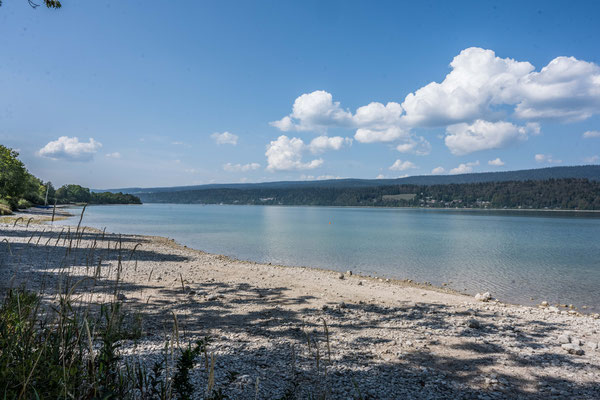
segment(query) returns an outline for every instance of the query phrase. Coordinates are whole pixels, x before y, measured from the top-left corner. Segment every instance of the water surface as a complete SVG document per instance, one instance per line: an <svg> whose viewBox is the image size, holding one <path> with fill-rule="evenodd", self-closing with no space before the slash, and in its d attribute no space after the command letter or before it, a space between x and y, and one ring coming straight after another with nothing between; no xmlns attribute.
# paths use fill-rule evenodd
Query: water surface
<svg viewBox="0 0 600 400"><path fill-rule="evenodd" d="M430 282L436 286L446 282L452 289L471 294L486 290L503 301L526 304L538 303L543 300L591 307L592 311L600 311L600 215L577 213L404 209L252 206L158 204L145 204L140 206L89 206L86 211L83 224L112 232L166 236L190 247L246 260L295 266L310 266L342 271L346 270L386 277ZM70 223L77 224L79 216L69 219Z"/></svg>

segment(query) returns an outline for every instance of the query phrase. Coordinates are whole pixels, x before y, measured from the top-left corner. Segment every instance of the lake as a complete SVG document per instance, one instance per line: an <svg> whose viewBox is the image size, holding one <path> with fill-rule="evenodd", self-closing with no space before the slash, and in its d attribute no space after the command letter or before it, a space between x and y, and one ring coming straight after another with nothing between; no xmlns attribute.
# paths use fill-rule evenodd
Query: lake
<svg viewBox="0 0 600 400"><path fill-rule="evenodd" d="M588 311L600 311L600 215L588 213L529 212L459 210L249 206L162 204L91 206L86 209L83 224L112 232L164 236L175 239L179 243L208 252L222 254L245 260L294 266L308 266L423 282L427 281L439 286L446 282L451 289L470 294L487 291L502 301L525 304L537 304L544 300L588 307ZM69 223L77 225L79 215L69 219ZM81 209L73 208L72 213L79 213Z"/></svg>

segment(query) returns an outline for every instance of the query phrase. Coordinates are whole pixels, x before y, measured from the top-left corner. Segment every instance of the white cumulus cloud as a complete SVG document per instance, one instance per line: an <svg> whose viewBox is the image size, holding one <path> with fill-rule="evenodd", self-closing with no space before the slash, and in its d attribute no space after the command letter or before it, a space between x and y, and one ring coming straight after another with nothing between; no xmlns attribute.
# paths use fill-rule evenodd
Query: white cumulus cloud
<svg viewBox="0 0 600 400"><path fill-rule="evenodd" d="M318 154L330 150L339 150L345 145L352 145L352 138L344 138L339 136L331 137L324 136L320 136L315 138L310 142L309 147L310 151L314 154Z"/></svg>
<svg viewBox="0 0 600 400"><path fill-rule="evenodd" d="M474 161L476 162L460 163L458 167L454 168L449 171L450 174L462 174L469 173L473 172L473 167L479 165L479 161Z"/></svg>
<svg viewBox="0 0 600 400"><path fill-rule="evenodd" d="M500 158L496 158L496 159L488 161L488 165L497 166L504 166L505 164Z"/></svg>
<svg viewBox="0 0 600 400"><path fill-rule="evenodd" d="M340 126L349 126L352 122L352 114L348 111L342 109L339 102L334 102L331 94L322 90L318 90L311 93L307 93L300 96L296 99L293 105L292 113L278 121L271 122L271 125L283 131L288 131L295 130L299 131L316 130L323 130L329 127Z"/></svg>
<svg viewBox="0 0 600 400"><path fill-rule="evenodd" d="M532 123L525 126L518 126L511 123L502 121L496 122L492 122L481 120L477 120L471 124L463 123L448 126L446 130L445 144L450 150L452 154L459 155L463 155L482 150L502 148L513 142L526 139L529 132L539 132L539 125Z"/></svg>
<svg viewBox="0 0 600 400"><path fill-rule="evenodd" d="M323 164L323 159L315 159L308 162L302 162L303 153L307 150L308 146L299 138L290 138L284 135L280 135L276 140L272 141L267 145L267 149L265 154L267 158L267 169L271 171L282 170L303 170L316 168Z"/></svg>
<svg viewBox="0 0 600 400"><path fill-rule="evenodd" d="M404 171L410 169L414 169L418 168L415 164L409 161L403 161L399 159L397 159L389 168L389 170L396 171Z"/></svg>
<svg viewBox="0 0 600 400"><path fill-rule="evenodd" d="M539 72L533 72L522 78L513 90L514 97L518 103L515 112L517 118L530 119L558 119L564 121L580 121L600 113L600 66L593 63L580 60L573 57L558 57L553 60Z"/></svg>
<svg viewBox="0 0 600 400"><path fill-rule="evenodd" d="M57 140L50 142L40 149L37 154L43 157L54 159L63 159L71 161L91 161L94 155L103 145L92 138L90 138L88 142L80 142L77 137L60 136Z"/></svg>
<svg viewBox="0 0 600 400"><path fill-rule="evenodd" d="M600 160L600 156L596 155L595 155L588 157L584 158L584 161L585 163L594 164L598 163Z"/></svg>
<svg viewBox="0 0 600 400"><path fill-rule="evenodd" d="M444 174L446 169L440 166L439 166L433 169L432 169L431 173L435 175Z"/></svg>
<svg viewBox="0 0 600 400"><path fill-rule="evenodd" d="M118 152L114 152L112 153L107 153L105 156L108 158L116 159L120 159L122 157L120 153Z"/></svg>
<svg viewBox="0 0 600 400"><path fill-rule="evenodd" d="M405 98L400 102L372 102L357 108L354 113L333 100L332 94L322 90L301 95L295 100L290 114L271 124L283 131L316 131L322 134L329 128L345 128L355 130L354 138L360 143L393 142L399 151L420 154L430 153L415 145L420 143L425 149L429 145L425 138L416 135L414 129L430 127L445 127L449 133L445 141L454 155L467 154L474 151L503 147L540 132L538 122L544 120L557 120L562 122L581 121L600 114L600 66L594 63L563 56L557 57L539 70L528 61L499 57L493 50L474 47L463 50L450 62L450 70L441 81L434 81L406 95L401 94L399 98ZM593 131L583 137L596 137ZM513 122L516 120L524 120L524 124Z"/></svg>
<svg viewBox="0 0 600 400"><path fill-rule="evenodd" d="M223 165L223 169L226 171L231 172L245 172L258 169L260 168L260 164L256 163L240 164L238 164L227 163Z"/></svg>
<svg viewBox="0 0 600 400"><path fill-rule="evenodd" d="M215 133L211 134L211 137L215 142L216 143L220 145L225 144L237 145L238 137L237 135L231 133L226 131L226 132L219 133Z"/></svg>
<svg viewBox="0 0 600 400"><path fill-rule="evenodd" d="M441 83L433 82L407 95L402 105L406 113L403 119L411 126L443 126L461 122L466 122L488 116L491 112L490 106L512 101L512 89L520 79L535 69L529 62L519 62L508 58L504 59L497 57L493 51L479 48L473 47L464 50L449 63L452 70Z"/></svg>

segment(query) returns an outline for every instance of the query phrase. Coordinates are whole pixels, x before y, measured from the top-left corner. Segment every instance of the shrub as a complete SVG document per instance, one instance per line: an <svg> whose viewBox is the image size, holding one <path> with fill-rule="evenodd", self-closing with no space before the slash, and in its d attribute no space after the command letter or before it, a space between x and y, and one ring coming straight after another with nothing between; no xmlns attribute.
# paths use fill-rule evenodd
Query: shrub
<svg viewBox="0 0 600 400"><path fill-rule="evenodd" d="M27 200L23 199L20 199L17 204L17 208L19 209L23 209L30 208L32 205L32 203Z"/></svg>

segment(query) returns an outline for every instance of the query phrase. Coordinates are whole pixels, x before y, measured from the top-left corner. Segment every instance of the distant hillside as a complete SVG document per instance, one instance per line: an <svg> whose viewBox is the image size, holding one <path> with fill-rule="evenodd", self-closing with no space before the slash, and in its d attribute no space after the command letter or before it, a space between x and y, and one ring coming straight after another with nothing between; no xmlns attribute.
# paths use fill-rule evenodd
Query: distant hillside
<svg viewBox="0 0 600 400"><path fill-rule="evenodd" d="M593 181L600 181L600 165L587 165L585 166L572 166L497 172L474 173L455 175L427 175L393 179L341 179L314 181L287 181L241 184L213 184L190 186L145 188L129 188L109 189L101 191L120 192L141 195L147 193L190 191L212 189L274 189L297 188L320 188L324 187L335 188L354 188L399 185L436 185L493 182L539 180L570 178L587 179Z"/></svg>
<svg viewBox="0 0 600 400"><path fill-rule="evenodd" d="M587 179L566 178L560 179L430 185L413 185L409 184L365 187L327 187L247 188L219 188L137 194L146 203L228 204L247 205L343 206L426 207L469 208L501 208L583 210L600 210L600 181L591 181Z"/></svg>

